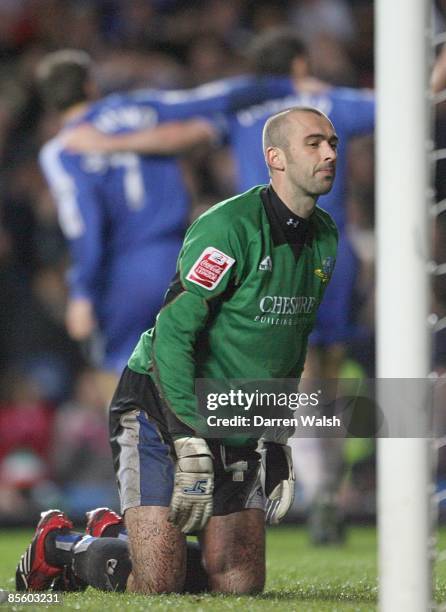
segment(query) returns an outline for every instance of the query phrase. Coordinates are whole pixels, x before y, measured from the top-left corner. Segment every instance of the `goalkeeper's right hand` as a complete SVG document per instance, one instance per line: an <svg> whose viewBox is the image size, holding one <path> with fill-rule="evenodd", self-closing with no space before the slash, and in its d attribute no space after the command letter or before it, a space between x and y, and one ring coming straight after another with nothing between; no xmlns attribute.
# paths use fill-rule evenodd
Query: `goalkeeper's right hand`
<svg viewBox="0 0 446 612"><path fill-rule="evenodd" d="M173 441L177 457L174 487L169 511L168 520L178 526L184 534L202 530L212 513L213 507L213 491L214 485L213 456L205 440L197 437L184 437Z"/></svg>
<svg viewBox="0 0 446 612"><path fill-rule="evenodd" d="M291 448L287 445L279 444L272 442L264 442L263 444L265 451L263 466L264 489L267 499L265 513L265 520L270 524L278 524L284 517L293 503L295 479L292 460Z"/></svg>

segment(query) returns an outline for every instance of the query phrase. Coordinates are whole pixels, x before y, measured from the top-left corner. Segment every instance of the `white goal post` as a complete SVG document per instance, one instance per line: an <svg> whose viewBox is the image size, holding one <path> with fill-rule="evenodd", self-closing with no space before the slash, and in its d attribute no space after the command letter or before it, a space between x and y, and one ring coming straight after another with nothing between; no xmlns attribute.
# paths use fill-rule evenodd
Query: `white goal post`
<svg viewBox="0 0 446 612"><path fill-rule="evenodd" d="M428 83L431 38L430 34L431 0L375 0L377 119L376 141L377 201L377 290L376 313L377 348L377 378L426 379L430 368L430 334L427 322L430 296L427 266L429 255L428 225L430 172L430 101ZM432 608L431 552L430 548L431 478L430 442L427 437L378 440L379 605L382 612L423 612ZM383 412L392 411L392 406L379 404Z"/></svg>

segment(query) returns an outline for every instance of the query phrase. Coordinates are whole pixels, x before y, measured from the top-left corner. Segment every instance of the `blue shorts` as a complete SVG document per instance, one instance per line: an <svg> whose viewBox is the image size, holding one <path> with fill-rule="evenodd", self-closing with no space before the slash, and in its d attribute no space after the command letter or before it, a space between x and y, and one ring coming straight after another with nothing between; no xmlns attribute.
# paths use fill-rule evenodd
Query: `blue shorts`
<svg viewBox="0 0 446 612"><path fill-rule="evenodd" d="M126 367L123 373L110 407L110 429L113 458L123 513L129 508L143 506L169 506L174 484L174 453L171 439L166 429L163 413L165 409L162 405L155 386L148 375L139 374ZM239 448L225 447L216 440L206 440L214 456L214 515L224 515L250 508L265 509L265 498L260 477L260 455L252 448ZM244 460L247 468L243 473L243 479L235 478L231 465Z"/></svg>
<svg viewBox="0 0 446 612"><path fill-rule="evenodd" d="M353 322L353 298L359 266L357 257L345 232L340 234L338 250L335 268L317 315L314 329L309 338L309 344L314 345L329 345L346 342L355 336L355 328Z"/></svg>

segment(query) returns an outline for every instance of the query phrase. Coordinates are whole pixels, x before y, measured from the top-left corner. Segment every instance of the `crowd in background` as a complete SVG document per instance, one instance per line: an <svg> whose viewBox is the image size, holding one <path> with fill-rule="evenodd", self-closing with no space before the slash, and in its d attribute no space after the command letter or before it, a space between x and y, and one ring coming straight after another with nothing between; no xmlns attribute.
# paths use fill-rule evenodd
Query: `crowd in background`
<svg viewBox="0 0 446 612"><path fill-rule="evenodd" d="M308 45L313 75L333 84L357 87L373 87L373 0L1 0L0 5L0 361L0 524L34 519L37 510L59 505L78 518L86 509L99 505L117 505L104 410L93 383L92 370L84 357L83 348L70 341L64 329L65 281L68 253L57 223L56 211L37 164L39 147L59 130L56 116L43 112L33 83L36 64L49 51L69 47L85 49L95 58L102 94L141 87L184 88L246 72L245 50L253 35L280 24L294 27ZM357 346L352 346L346 368L347 375L357 371L368 377L374 375L373 338L374 190L373 139L368 137L355 140L349 150L349 231L362 267L357 286L357 322L366 330ZM234 193L235 177L230 150L222 146L210 152L198 150L184 159L184 168L193 197L191 219L210 205ZM360 513L373 513L373 465L369 454L353 471L345 502ZM435 286L437 307L446 311L446 291L440 282ZM445 237L444 222L437 225L437 257L442 257L441 236ZM445 367L446 355L437 350L436 367ZM439 174L436 187L442 198L446 190ZM355 485L354 470L363 472ZM440 143L446 130L438 128Z"/></svg>

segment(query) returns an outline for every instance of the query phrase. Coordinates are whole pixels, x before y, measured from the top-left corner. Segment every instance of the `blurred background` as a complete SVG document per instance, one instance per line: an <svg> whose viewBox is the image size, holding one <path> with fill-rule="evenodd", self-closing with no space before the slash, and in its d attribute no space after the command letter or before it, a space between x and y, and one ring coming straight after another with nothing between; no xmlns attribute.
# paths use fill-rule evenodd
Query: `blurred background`
<svg viewBox="0 0 446 612"><path fill-rule="evenodd" d="M79 346L68 338L64 327L65 275L69 255L57 224L56 210L36 160L41 145L58 132L57 117L43 111L33 86L34 67L47 52L66 47L87 49L96 62L102 94L142 87L183 88L246 72L244 49L255 34L280 25L293 26L309 46L312 74L337 86L373 87L373 0L0 0L0 509L0 526L34 522L38 511L59 506L76 519L91 507L108 505L119 509L108 442L107 421L92 369ZM349 151L348 223L350 236L361 264L356 290L354 319L362 331L350 346L343 368L343 377L374 377L374 195L373 138L365 137L352 141ZM222 147L195 153L183 161L193 199L191 219L216 202L235 193L235 175L230 149ZM350 443L344 453L349 467L339 498L349 517L360 521L374 518L375 509L374 441ZM446 261L446 212L436 222L433 238L436 261ZM433 352L433 366L440 374L446 372L446 344L438 333ZM440 278L433 288L432 298L435 311L446 315L446 284ZM435 122L438 147L446 147L446 114L440 105ZM440 161L435 178L438 201L446 197L446 165ZM434 8L436 28L444 31L444 2L438 0ZM439 479L446 478L446 457L440 457ZM298 488L295 517L303 518Z"/></svg>

